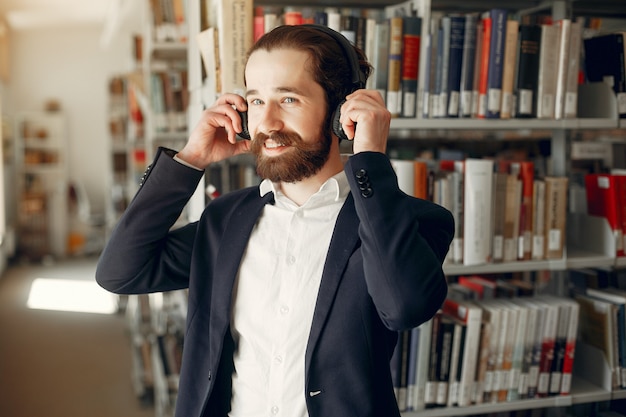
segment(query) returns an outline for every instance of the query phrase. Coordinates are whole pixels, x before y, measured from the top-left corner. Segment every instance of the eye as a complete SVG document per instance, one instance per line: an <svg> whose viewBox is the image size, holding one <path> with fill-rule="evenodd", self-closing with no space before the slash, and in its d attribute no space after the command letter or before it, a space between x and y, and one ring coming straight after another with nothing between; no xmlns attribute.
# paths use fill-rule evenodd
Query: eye
<svg viewBox="0 0 626 417"><path fill-rule="evenodd" d="M288 97L284 98L283 102L286 103L290 104L293 103L297 102L297 100L295 98L291 97Z"/></svg>
<svg viewBox="0 0 626 417"><path fill-rule="evenodd" d="M262 100L261 100L257 98L252 98L254 99L250 99L248 102L249 105L259 105L263 104Z"/></svg>

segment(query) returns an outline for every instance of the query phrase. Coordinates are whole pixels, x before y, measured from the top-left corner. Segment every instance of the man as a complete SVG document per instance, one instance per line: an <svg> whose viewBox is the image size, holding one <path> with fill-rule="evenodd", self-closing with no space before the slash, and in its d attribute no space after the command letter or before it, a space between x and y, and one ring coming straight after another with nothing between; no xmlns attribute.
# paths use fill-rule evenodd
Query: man
<svg viewBox="0 0 626 417"><path fill-rule="evenodd" d="M355 65L365 79L371 70L362 53L355 48L359 63L350 62L341 42L327 30L308 25L279 27L260 39L251 49L245 71L247 98L224 93L204 114L180 152L160 149L137 194L111 236L98 264L97 281L105 288L116 293L138 293L189 288L188 314L176 417L224 416L399 417L388 365L400 330L411 328L431 318L444 300L448 288L441 267L453 235L452 214L435 204L402 194L385 151L391 116L378 92L355 88L352 76ZM208 165L243 152L255 153L262 185L226 194L209 203L198 222L170 231ZM332 127L333 109L340 105L339 121L347 137L353 140L353 155L343 164L336 132ZM238 111L246 111L252 141L238 141L234 133L244 129Z"/></svg>

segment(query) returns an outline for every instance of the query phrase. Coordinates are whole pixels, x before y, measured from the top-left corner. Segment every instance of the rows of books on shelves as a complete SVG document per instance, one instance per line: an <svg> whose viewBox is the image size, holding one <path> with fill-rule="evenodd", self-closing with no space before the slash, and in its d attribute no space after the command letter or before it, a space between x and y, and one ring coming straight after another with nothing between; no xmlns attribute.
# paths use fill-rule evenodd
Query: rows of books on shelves
<svg viewBox="0 0 626 417"><path fill-rule="evenodd" d="M591 401L607 401L613 398L623 398L626 357L626 324L624 320L624 308L626 301L625 270L588 269L572 272L566 279L566 294L557 296L542 293L541 274L519 274L464 275L450 278L448 297L442 307L432 319L415 328L401 332L390 364L399 408L408 413L446 407L458 407L453 415L472 415L497 410L507 410L571 405L580 402L574 397L584 394L585 389L603 389L604 395ZM575 380L588 378L596 388L586 388ZM511 409L504 406L511 403L515 403ZM575 360L582 363L575 367Z"/></svg>
<svg viewBox="0 0 626 417"><path fill-rule="evenodd" d="M464 152L447 152L458 159L391 159L398 176L401 189L408 194L434 201L450 210L455 218L455 237L445 264L448 271L479 265L508 264L520 261L547 262L550 269L567 269L566 258L573 256L574 251L568 252L568 243L581 248L588 247L606 256L608 263L619 265L624 261L624 235L626 231L626 171L618 167L595 172L578 168L575 175L559 176L550 174L549 160L542 156L532 156L527 153L525 158L509 159L506 152L483 158L463 157ZM610 235L609 242L594 248L569 229L578 228L588 218L596 218L601 227L595 234L605 231ZM568 227L568 218L580 219Z"/></svg>
<svg viewBox="0 0 626 417"><path fill-rule="evenodd" d="M340 32L364 51L374 67L374 72L366 87L380 90L393 116L413 118L483 118L491 119L532 118L555 120L578 117L578 89L580 84L592 82L607 82L617 95L619 114L626 117L626 96L623 33L604 33L597 19L584 18L553 17L548 5L546 11L513 11L502 8L453 13L431 10L431 0L411 0L381 8L299 7L253 6L253 0L236 0L237 6L227 7L223 1L211 2L207 9L210 36L199 37L208 76L216 82L216 92L242 91L243 81L240 75L245 59L245 52L254 40L277 25L314 23L326 25ZM240 25L236 28L227 22L247 22L248 27Z"/></svg>

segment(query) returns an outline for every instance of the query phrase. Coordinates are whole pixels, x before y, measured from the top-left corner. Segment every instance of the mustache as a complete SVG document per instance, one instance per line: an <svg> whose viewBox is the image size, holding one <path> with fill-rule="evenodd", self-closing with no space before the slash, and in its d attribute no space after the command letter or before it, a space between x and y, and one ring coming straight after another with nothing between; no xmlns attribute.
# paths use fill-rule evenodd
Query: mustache
<svg viewBox="0 0 626 417"><path fill-rule="evenodd" d="M260 148L266 140L270 139L275 142L282 144L286 146L291 146L303 143L303 141L300 135L294 132L276 132L270 135L262 133L258 133L254 136L253 140L253 144L256 142Z"/></svg>
<svg viewBox="0 0 626 417"><path fill-rule="evenodd" d="M300 147L305 144L301 136L294 132L276 132L269 135L262 133L257 133L252 139L251 150L254 154L259 155L267 139L270 139L275 142L281 144L285 146L291 146Z"/></svg>

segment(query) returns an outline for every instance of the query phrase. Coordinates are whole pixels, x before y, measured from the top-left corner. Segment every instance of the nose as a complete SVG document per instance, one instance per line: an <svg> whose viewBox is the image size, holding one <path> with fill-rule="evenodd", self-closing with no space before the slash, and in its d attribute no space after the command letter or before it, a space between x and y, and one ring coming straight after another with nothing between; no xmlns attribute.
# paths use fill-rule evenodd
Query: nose
<svg viewBox="0 0 626 417"><path fill-rule="evenodd" d="M269 135L282 129L284 125L281 117L280 106L270 103L266 103L263 107L261 111L259 112L258 123L256 131L262 133Z"/></svg>

